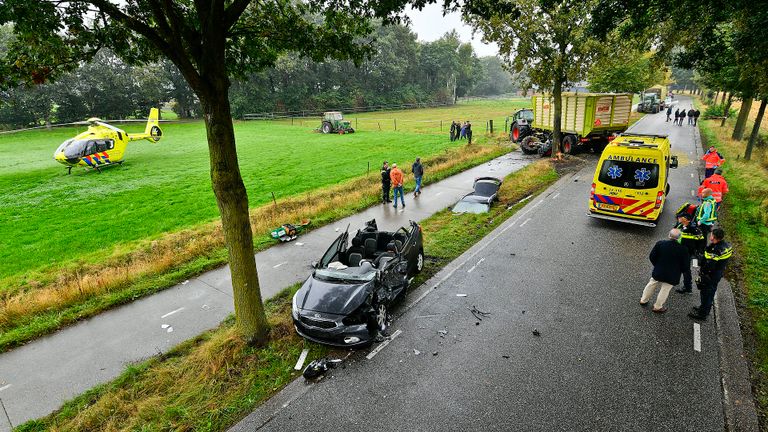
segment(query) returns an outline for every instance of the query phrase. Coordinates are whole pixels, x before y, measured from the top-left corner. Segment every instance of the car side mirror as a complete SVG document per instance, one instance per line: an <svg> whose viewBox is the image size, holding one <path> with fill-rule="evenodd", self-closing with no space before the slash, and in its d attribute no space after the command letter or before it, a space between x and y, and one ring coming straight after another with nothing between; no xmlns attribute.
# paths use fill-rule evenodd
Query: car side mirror
<svg viewBox="0 0 768 432"><path fill-rule="evenodd" d="M315 268L315 270L318 266L318 262L316 261L312 261L311 264L312 268Z"/></svg>
<svg viewBox="0 0 768 432"><path fill-rule="evenodd" d="M676 156L671 156L670 161L670 168L671 168L675 169L678 168L678 157Z"/></svg>

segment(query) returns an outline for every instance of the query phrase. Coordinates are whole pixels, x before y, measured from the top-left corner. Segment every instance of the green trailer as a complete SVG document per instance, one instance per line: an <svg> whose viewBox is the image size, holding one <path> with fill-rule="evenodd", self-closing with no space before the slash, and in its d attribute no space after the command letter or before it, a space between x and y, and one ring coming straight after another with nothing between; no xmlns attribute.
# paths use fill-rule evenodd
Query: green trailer
<svg viewBox="0 0 768 432"><path fill-rule="evenodd" d="M570 153L581 147L589 147L599 152L617 134L627 130L632 106L632 94L626 93L562 93L561 125L563 149L565 153ZM533 120L531 124L532 133L522 140L521 147L525 153L532 153L539 152L543 144L552 139L554 116L554 102L551 95L536 95L532 97L533 105Z"/></svg>

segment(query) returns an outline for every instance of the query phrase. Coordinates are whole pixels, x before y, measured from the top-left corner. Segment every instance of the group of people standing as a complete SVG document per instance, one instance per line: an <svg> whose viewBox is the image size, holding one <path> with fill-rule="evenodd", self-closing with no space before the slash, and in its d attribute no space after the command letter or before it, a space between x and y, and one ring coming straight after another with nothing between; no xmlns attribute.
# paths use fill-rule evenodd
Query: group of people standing
<svg viewBox="0 0 768 432"><path fill-rule="evenodd" d="M658 241L649 255L653 268L652 275L641 296L640 305L646 306L654 292L659 288L659 293L654 304L653 311L659 313L667 312L665 304L672 287L679 284L682 274L684 286L675 290L681 294L692 293L693 283L691 267L698 268L697 286L700 291L700 305L689 312L688 316L696 320L706 320L711 310L718 285L724 274L725 267L732 254L732 246L725 240L725 231L717 226L718 212L725 195L728 191L728 186L720 168L726 160L711 146L703 158L706 164L706 176L699 188L700 204L695 207L687 203L677 211L677 225L669 232L668 240Z"/></svg>
<svg viewBox="0 0 768 432"><path fill-rule="evenodd" d="M472 142L472 134L471 123L468 121L466 121L462 124L456 121L452 121L450 129L450 139L452 142L461 139L467 139L469 144L473 143Z"/></svg>
<svg viewBox="0 0 768 432"><path fill-rule="evenodd" d="M393 203L393 206L396 210L398 206L398 196L404 210L405 206L403 185L404 183L404 173L395 162L390 166L387 161L384 161L381 170L382 194L382 204ZM418 156L411 167L411 173L413 174L416 185L413 196L417 197L421 195L421 186L424 173L424 168ZM392 190L393 200L390 197L390 190Z"/></svg>
<svg viewBox="0 0 768 432"><path fill-rule="evenodd" d="M678 109L674 113L674 119L673 124L681 126L686 117L688 118L688 125L696 126L698 119L700 115L700 111L697 109L690 108L686 113L686 109ZM667 117L666 121L669 122L672 116L672 106L670 105L667 109L666 113Z"/></svg>

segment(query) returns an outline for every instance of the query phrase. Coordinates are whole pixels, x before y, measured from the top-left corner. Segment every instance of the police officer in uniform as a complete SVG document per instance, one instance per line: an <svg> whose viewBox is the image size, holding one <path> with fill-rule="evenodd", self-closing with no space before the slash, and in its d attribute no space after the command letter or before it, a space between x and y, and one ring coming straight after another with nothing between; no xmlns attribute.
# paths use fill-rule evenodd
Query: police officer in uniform
<svg viewBox="0 0 768 432"><path fill-rule="evenodd" d="M730 244L724 241L724 231L720 228L715 228L710 235L710 245L706 247L703 254L701 268L697 285L700 291L700 295L701 303L699 307L693 307L688 316L696 320L706 320L711 310L718 283L722 279L726 265L732 254L732 248Z"/></svg>
<svg viewBox="0 0 768 432"><path fill-rule="evenodd" d="M680 243L688 249L689 259L689 269L690 267L690 260L695 258L702 254L706 244L705 237L699 228L695 225L691 223L692 216L688 213L683 211L677 214L677 218L678 222L674 228L679 229L681 233ZM684 286L675 290L680 293L692 293L692 278L690 272L684 273Z"/></svg>

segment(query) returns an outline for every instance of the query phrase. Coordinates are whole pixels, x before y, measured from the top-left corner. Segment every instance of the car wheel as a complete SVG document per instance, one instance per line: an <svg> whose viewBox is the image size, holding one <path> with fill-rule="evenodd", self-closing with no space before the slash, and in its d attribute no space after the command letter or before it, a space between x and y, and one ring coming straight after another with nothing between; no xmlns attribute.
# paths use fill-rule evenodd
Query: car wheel
<svg viewBox="0 0 768 432"><path fill-rule="evenodd" d="M386 305L382 303L378 303L375 307L375 319L377 327L379 331L385 331L389 324L389 314Z"/></svg>
<svg viewBox="0 0 768 432"><path fill-rule="evenodd" d="M416 263L416 274L420 273L423 269L424 263L424 258L423 249L418 252Z"/></svg>

